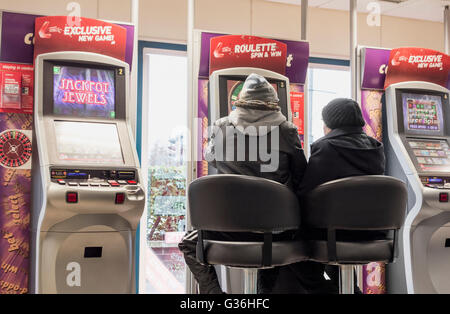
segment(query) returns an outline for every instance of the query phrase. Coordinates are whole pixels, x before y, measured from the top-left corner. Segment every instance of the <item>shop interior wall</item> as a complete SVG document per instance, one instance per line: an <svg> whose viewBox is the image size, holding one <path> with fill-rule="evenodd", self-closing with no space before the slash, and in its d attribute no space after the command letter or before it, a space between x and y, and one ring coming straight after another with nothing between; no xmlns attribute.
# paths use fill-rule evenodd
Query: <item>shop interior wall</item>
<svg viewBox="0 0 450 314"><path fill-rule="evenodd" d="M262 0L196 0L195 28L226 33L241 33L295 40L299 40L301 32L301 6L270 2ZM391 48L401 46L418 46L444 51L444 36L443 23L397 17L381 16L381 26L369 26L366 21L368 14L358 13L358 43L364 45ZM187 43L187 0L140 0L139 39L176 43ZM349 34L349 12L317 8L309 9L308 39L311 44L311 55L321 57L348 58ZM126 0L75 0L81 5L81 16L127 22L131 21L131 3ZM66 6L73 0L41 0L37 1L23 0L0 0L0 9L12 11L50 15L64 15L68 13Z"/></svg>

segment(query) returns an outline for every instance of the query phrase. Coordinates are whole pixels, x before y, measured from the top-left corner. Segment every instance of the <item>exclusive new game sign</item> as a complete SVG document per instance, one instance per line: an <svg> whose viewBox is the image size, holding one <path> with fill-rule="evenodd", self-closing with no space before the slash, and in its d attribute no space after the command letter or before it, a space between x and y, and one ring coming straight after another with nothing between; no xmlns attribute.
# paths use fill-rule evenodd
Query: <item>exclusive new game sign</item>
<svg viewBox="0 0 450 314"><path fill-rule="evenodd" d="M271 39L253 36L237 35L227 35L212 38L210 46L210 74L217 70L233 67L251 67L267 69L284 75L286 71L287 45L279 41Z"/></svg>
<svg viewBox="0 0 450 314"><path fill-rule="evenodd" d="M447 88L447 85L450 62L450 58L447 54L427 48L399 48L391 50L389 60L389 68L387 72L385 83L385 89L392 84L407 81L424 81L437 84Z"/></svg>
<svg viewBox="0 0 450 314"><path fill-rule="evenodd" d="M125 61L127 29L117 25L98 20L86 18L81 18L79 23L74 25L68 22L67 16L52 16L50 17L41 17L36 19L35 28L36 39L34 53L35 57L40 54L59 51L86 51L93 52L109 56Z"/></svg>

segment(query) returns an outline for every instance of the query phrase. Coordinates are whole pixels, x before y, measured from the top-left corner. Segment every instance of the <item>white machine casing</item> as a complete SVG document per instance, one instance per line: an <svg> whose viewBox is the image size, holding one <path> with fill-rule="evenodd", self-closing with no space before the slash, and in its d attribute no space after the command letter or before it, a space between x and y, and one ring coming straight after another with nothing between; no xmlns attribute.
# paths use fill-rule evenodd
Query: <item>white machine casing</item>
<svg viewBox="0 0 450 314"><path fill-rule="evenodd" d="M450 203L439 202L439 193L444 192L450 192L450 189L438 189L425 186L420 179L419 174L405 146L405 142L399 133L398 116L403 114L397 111L397 90L402 89L423 93L427 91L444 93L448 95L449 91L444 87L431 83L413 81L393 84L386 89L386 121L388 142L385 148L389 167L387 174L400 178L407 183L408 191L408 210L404 225L399 235L399 256L395 263L388 265L387 282L389 293L450 293L450 249L444 246L446 238L450 238ZM449 133L442 136L432 136L437 139L445 140L450 143ZM431 172L426 176L450 176L450 174L436 173ZM421 139L420 135L407 135L408 137ZM450 123L449 119L443 116L444 123ZM430 136L423 136L423 140L430 139Z"/></svg>
<svg viewBox="0 0 450 314"><path fill-rule="evenodd" d="M35 62L35 86L33 178L31 273L30 289L32 293L135 293L135 240L136 230L145 205L145 190L142 184L139 162L131 129L129 113L129 65L117 59L102 55L85 52L57 52L39 55ZM125 71L125 116L117 119L82 118L73 116L44 115L44 90L45 86L44 65L46 61L78 63L82 65L122 67ZM111 124L116 125L123 156L124 165L69 163L58 160L56 149L55 120L60 121ZM51 181L50 170L55 167L73 169L98 169L131 170L135 171L137 185L125 185L118 187L61 186ZM87 247L102 247L101 258L84 258L82 251ZM67 204L65 197L68 191L77 192L79 202L75 204ZM79 270L79 284L70 284L70 272ZM120 205L114 203L116 193L122 193L126 196L124 203Z"/></svg>

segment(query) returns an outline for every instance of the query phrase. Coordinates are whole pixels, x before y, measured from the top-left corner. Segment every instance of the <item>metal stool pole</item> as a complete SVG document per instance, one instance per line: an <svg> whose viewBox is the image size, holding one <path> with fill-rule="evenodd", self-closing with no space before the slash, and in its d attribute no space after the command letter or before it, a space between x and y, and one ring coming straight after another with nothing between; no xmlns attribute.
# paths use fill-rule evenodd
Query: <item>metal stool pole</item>
<svg viewBox="0 0 450 314"><path fill-rule="evenodd" d="M257 273L258 269L251 268L247 268L245 269L244 270L244 294L257 294Z"/></svg>
<svg viewBox="0 0 450 314"><path fill-rule="evenodd" d="M353 265L339 265L339 273L340 283L339 287L340 291L339 290L340 294L354 294L354 274Z"/></svg>

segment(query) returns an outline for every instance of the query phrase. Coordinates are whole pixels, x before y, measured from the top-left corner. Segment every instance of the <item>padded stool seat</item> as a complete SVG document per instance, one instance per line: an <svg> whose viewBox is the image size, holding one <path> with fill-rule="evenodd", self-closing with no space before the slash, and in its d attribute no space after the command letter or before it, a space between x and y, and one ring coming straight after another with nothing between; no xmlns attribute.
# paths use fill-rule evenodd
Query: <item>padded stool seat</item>
<svg viewBox="0 0 450 314"><path fill-rule="evenodd" d="M386 239L384 240L364 241L358 242L336 241L336 252L337 252L335 260L330 259L328 255L328 241L324 240L317 240L309 241L307 245L310 251L310 260L328 264L351 264L355 265L362 264L367 264L373 261L388 263L392 261L394 246L394 241L390 239Z"/></svg>
<svg viewBox="0 0 450 314"><path fill-rule="evenodd" d="M379 262L392 263L396 255L397 233L403 224L406 212L407 198L407 189L403 182L393 177L373 175L375 176L356 176L332 181L322 184L309 193L306 199L306 205L302 216L304 224L310 229L325 229L327 234L327 240L317 239L308 240L310 249L310 259L322 263L340 265L340 293L353 293L353 265L364 264L372 262ZM354 235L350 240L342 241L337 240L337 230L342 230ZM377 238L360 240L358 236L360 231L370 234L377 234ZM394 235L392 239L388 236L389 232L382 232L392 230ZM385 235L380 239L380 232Z"/></svg>
<svg viewBox="0 0 450 314"><path fill-rule="evenodd" d="M263 256L262 254L264 242L231 242L212 240L204 240L204 248L205 260L210 264L221 265L225 265L233 267L248 268L262 268ZM303 241L277 241L272 243L272 259L270 267L281 266L307 260L309 253L307 244Z"/></svg>
<svg viewBox="0 0 450 314"><path fill-rule="evenodd" d="M198 230L197 258L200 262L213 265L222 265L241 268L245 268L245 293L256 293L256 270L264 268L285 265L306 260L309 254L304 242L293 240L272 241L275 234L286 231L297 230L300 226L300 209L297 197L289 188L277 182L257 177L238 175L223 175L206 176L193 181L189 186L188 192L189 216L193 227ZM218 233L243 233L237 241L230 241L205 238L209 233L203 231L212 231ZM255 242L255 236L246 238L246 233L257 233L261 235L261 242Z"/></svg>

